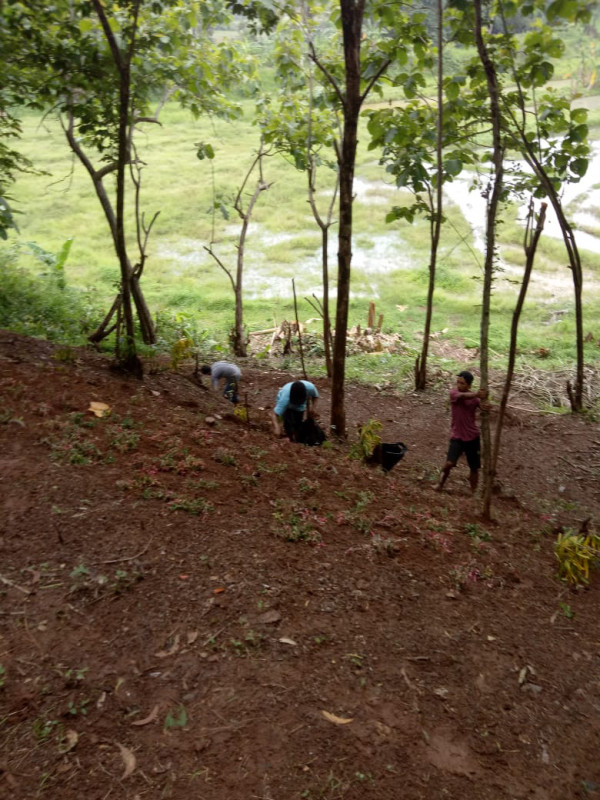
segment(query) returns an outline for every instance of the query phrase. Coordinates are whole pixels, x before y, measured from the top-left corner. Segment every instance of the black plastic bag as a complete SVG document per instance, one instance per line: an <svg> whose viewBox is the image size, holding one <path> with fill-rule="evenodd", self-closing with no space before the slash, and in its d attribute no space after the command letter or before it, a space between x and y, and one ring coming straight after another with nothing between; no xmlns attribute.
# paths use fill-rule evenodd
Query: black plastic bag
<svg viewBox="0 0 600 800"><path fill-rule="evenodd" d="M388 472L403 458L407 451L407 446L401 442L395 443L381 443L375 446L374 450L369 462L380 465L385 472Z"/></svg>

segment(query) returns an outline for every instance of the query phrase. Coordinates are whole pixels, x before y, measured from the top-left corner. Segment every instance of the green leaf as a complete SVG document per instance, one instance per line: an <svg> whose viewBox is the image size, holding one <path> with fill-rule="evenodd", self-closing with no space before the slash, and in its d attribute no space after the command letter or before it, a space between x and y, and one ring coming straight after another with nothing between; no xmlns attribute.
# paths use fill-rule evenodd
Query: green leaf
<svg viewBox="0 0 600 800"><path fill-rule="evenodd" d="M196 143L196 155L199 160L204 160L205 158L209 160L213 160L215 156L214 149L210 143L199 142L201 143Z"/></svg>
<svg viewBox="0 0 600 800"><path fill-rule="evenodd" d="M582 177L586 174L589 164L588 159L582 158L578 158L571 161L569 165L569 170L580 177Z"/></svg>
<svg viewBox="0 0 600 800"><path fill-rule="evenodd" d="M588 126L585 124L580 124L571 130L570 137L571 141L582 142L586 140L588 133Z"/></svg>
<svg viewBox="0 0 600 800"><path fill-rule="evenodd" d="M586 122L588 115L588 110L585 108L575 108L570 111L570 116L572 121L577 124Z"/></svg>
<svg viewBox="0 0 600 800"><path fill-rule="evenodd" d="M187 724L187 713L183 705L180 705L177 710L168 714L165 720L164 727L165 729L178 728L184 728Z"/></svg>
<svg viewBox="0 0 600 800"><path fill-rule="evenodd" d="M449 100L453 101L457 99L459 95L459 86L454 81L450 81L445 87L446 91L446 95Z"/></svg>
<svg viewBox="0 0 600 800"><path fill-rule="evenodd" d="M463 165L462 161L456 158L452 158L447 160L443 162L444 169L450 176L454 177L458 175L462 171Z"/></svg>
<svg viewBox="0 0 600 800"><path fill-rule="evenodd" d="M56 257L55 265L56 269L60 270L64 269L65 264L69 254L73 241L72 236L65 241Z"/></svg>

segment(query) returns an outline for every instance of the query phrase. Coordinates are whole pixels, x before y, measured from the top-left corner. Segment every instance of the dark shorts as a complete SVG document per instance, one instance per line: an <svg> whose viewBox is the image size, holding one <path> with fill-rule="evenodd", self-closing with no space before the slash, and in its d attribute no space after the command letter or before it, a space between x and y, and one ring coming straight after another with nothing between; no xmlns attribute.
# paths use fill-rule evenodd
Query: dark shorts
<svg viewBox="0 0 600 800"><path fill-rule="evenodd" d="M300 430L303 422L304 412L293 408L289 407L283 412L282 419L285 434L291 441L297 441Z"/></svg>
<svg viewBox="0 0 600 800"><path fill-rule="evenodd" d="M480 436L470 441L464 441L460 439L451 438L446 460L456 464L461 454L465 454L469 468L472 470L477 470L481 468L480 445Z"/></svg>

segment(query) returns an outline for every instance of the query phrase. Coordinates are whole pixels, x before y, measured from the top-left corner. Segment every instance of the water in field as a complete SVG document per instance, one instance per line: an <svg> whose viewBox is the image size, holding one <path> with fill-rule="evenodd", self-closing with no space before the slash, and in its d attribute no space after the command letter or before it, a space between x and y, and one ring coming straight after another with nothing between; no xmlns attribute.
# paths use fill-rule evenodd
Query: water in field
<svg viewBox="0 0 600 800"><path fill-rule="evenodd" d="M600 253L600 237L587 232L583 228L600 229L600 146L594 148L586 175L577 183L566 184L561 195L563 207L568 213L568 219L576 230L576 240L579 250L587 250L594 253ZM453 182L445 184L445 196L459 207L472 228L474 247L483 253L485 246L485 201L480 190L472 188L472 180L465 176L461 176ZM561 230L552 207L548 205L543 235L562 240ZM525 204L520 210L519 218L524 221L527 214L527 208ZM536 209L539 209L540 201L536 201Z"/></svg>
<svg viewBox="0 0 600 800"><path fill-rule="evenodd" d="M292 250L296 240L306 240L306 232L299 234L270 232L263 226L251 221L245 246L244 273L244 296L248 299L291 297L291 282L294 277L298 296L321 296L322 278L320 231L314 223L314 250L300 259L292 258L284 262L274 254L282 245ZM413 268L426 258L428 245L427 232L423 226L424 239L420 251L414 252L402 234L402 224L391 226L386 233L374 235L355 226L353 242L352 280L352 296L378 300L380 286L389 281L390 274ZM579 250L600 253L600 237L581 229L600 230L600 184L595 180L600 173L600 146L594 150L586 176L579 183L566 185L562 194L563 205L576 229L576 239ZM445 185L445 202L456 205L471 228L473 264L485 250L485 218L486 202L479 189L472 186L472 179L465 175ZM159 256L171 263L173 272L184 270L189 274L198 271L214 270L228 280L215 260L204 249L204 242L193 240L180 240L175 246L159 248ZM382 181L370 181L357 177L354 183L355 203L370 206L392 207L394 201L394 188ZM235 275L239 227L232 225L227 229L215 250L223 264ZM543 285L553 294L571 286L571 274L566 270L550 275L533 272L533 284ZM334 289L337 269L337 229L335 225L330 228L329 247L330 288ZM563 237L552 209L549 205L543 235L559 239ZM519 277L521 269L502 260L501 267L508 277ZM528 206L522 205L518 216L524 223ZM441 245L450 251L457 243L444 240Z"/></svg>

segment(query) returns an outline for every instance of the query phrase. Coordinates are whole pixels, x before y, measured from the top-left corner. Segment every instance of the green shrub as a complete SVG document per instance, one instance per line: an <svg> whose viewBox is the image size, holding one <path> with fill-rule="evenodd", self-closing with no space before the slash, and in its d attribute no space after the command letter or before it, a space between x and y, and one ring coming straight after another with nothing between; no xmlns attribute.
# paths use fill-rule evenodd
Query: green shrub
<svg viewBox="0 0 600 800"><path fill-rule="evenodd" d="M100 312L95 310L88 292L66 286L62 271L55 269L36 275L19 265L20 247L14 246L0 250L0 327L27 335L42 337L52 341L75 344L83 343L87 334L92 330L95 321L100 319Z"/></svg>

